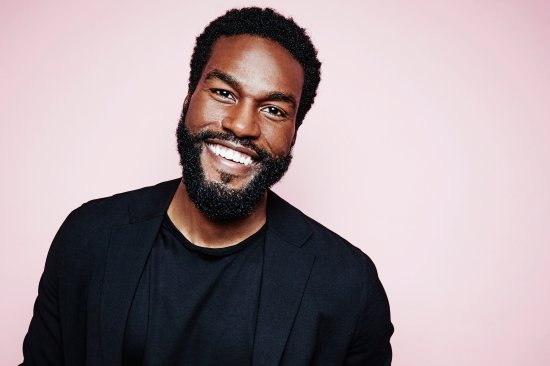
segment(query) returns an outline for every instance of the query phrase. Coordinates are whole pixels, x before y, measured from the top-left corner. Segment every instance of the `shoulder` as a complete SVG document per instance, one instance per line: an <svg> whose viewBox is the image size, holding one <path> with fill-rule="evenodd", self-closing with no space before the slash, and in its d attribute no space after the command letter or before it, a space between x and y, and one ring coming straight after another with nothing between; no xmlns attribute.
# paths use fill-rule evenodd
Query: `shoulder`
<svg viewBox="0 0 550 366"><path fill-rule="evenodd" d="M315 253L317 266L324 269L321 271L326 274L332 281L336 281L338 286L343 286L352 287L354 291L359 289L366 290L378 281L378 276L375 264L367 254L361 249L330 229L303 213L313 232L311 239L307 244L310 246L309 250ZM326 277L325 281L330 281Z"/></svg>
<svg viewBox="0 0 550 366"><path fill-rule="evenodd" d="M373 262L367 254L363 250L351 243L346 239L317 221L304 214L305 217L313 231L313 236L312 238L315 243L316 250L322 257L339 262L344 265L368 271L375 271L375 267Z"/></svg>
<svg viewBox="0 0 550 366"><path fill-rule="evenodd" d="M94 252L101 252L113 227L124 225L158 215L163 214L163 210L173 196L179 180L172 180L155 185L116 194L106 197L90 200L71 212L64 221L57 233L52 244L53 251L72 253L76 257L82 257L82 254L89 251Z"/></svg>
<svg viewBox="0 0 550 366"><path fill-rule="evenodd" d="M82 229L86 228L92 230L107 226L123 225L135 220L160 214L170 200L180 179L176 179L130 191L115 194L111 196L90 200L71 212L66 220L73 226L77 226Z"/></svg>
<svg viewBox="0 0 550 366"><path fill-rule="evenodd" d="M268 219L272 219L274 229L282 239L300 247L315 256L315 267L320 269L318 274L322 277L327 277L327 280L335 281L341 278L341 282L361 286L368 286L368 282L372 282L377 280L376 268L372 260L359 248L330 229L310 217L271 191L268 202Z"/></svg>

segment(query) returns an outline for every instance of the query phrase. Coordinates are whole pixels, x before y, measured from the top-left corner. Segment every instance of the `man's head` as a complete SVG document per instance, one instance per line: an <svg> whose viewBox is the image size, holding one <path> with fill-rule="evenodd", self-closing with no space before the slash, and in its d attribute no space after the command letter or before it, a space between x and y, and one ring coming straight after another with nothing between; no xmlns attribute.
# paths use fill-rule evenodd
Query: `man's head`
<svg viewBox="0 0 550 366"><path fill-rule="evenodd" d="M254 35L275 41L288 51L302 66L304 73L304 80L300 106L296 116L296 129L298 129L314 101L320 80L320 70L321 64L317 57L317 51L305 29L296 24L292 18L287 18L269 8L263 9L255 7L235 9L230 10L210 23L197 38L190 64L191 68L188 87L188 95L193 94L211 54L212 47L219 38L240 35Z"/></svg>
<svg viewBox="0 0 550 366"><path fill-rule="evenodd" d="M192 58L189 88L177 132L178 144L183 172L183 179L188 195L198 208L212 219L225 220L240 218L249 215L270 186L279 180L286 171L291 160L291 151L295 138L296 129L313 102L319 80L319 62L316 57L316 52L305 32L290 19L285 18L270 9L247 8L239 10L232 10L212 22L198 38Z"/></svg>

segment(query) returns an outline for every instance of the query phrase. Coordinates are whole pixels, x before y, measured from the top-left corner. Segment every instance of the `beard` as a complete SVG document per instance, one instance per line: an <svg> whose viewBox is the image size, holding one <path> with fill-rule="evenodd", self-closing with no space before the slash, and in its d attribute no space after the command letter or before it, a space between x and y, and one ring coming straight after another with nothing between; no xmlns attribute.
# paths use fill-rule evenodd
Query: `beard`
<svg viewBox="0 0 550 366"><path fill-rule="evenodd" d="M282 178L289 166L292 159L291 153L281 157L275 157L264 149L259 147L248 139L239 138L232 134L212 131L204 131L197 134L192 134L185 125L185 118L188 107L184 107L176 132L178 150L180 157L180 163L182 167L182 177L188 196L198 209L213 221L228 221L247 217L252 213L268 189ZM255 172L250 182L240 189L231 188L229 184L235 176L220 171L221 182L207 180L201 161L201 154L205 148L207 139L215 139L231 141L256 151L258 158L254 167Z"/></svg>

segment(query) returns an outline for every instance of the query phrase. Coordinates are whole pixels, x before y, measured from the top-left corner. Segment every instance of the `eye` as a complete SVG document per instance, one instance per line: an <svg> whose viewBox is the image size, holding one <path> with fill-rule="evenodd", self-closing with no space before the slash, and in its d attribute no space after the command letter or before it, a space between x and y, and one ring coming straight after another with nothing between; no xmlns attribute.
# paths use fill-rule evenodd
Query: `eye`
<svg viewBox="0 0 550 366"><path fill-rule="evenodd" d="M211 89L212 94L213 93L219 98L223 100L236 101L236 99L234 95L229 91L224 89Z"/></svg>
<svg viewBox="0 0 550 366"><path fill-rule="evenodd" d="M275 117L279 119L282 119L287 117L287 113L281 109L277 107L273 106L267 106L262 108L262 111L267 112L270 116Z"/></svg>

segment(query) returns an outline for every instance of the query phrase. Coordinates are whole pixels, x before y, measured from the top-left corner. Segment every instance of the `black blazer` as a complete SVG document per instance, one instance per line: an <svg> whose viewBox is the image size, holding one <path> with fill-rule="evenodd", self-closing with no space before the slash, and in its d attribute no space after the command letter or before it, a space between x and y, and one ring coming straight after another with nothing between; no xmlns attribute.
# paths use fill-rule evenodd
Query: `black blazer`
<svg viewBox="0 0 550 366"><path fill-rule="evenodd" d="M387 299L372 261L357 248L308 217L270 191L268 197L264 268L253 356L253 365L390 365L392 356L389 340L393 332ZM179 179L89 202L69 214L54 238L40 282L32 320L23 345L24 365L43 365L108 366L121 364L124 331L129 310L138 281L164 215L179 183Z"/></svg>

